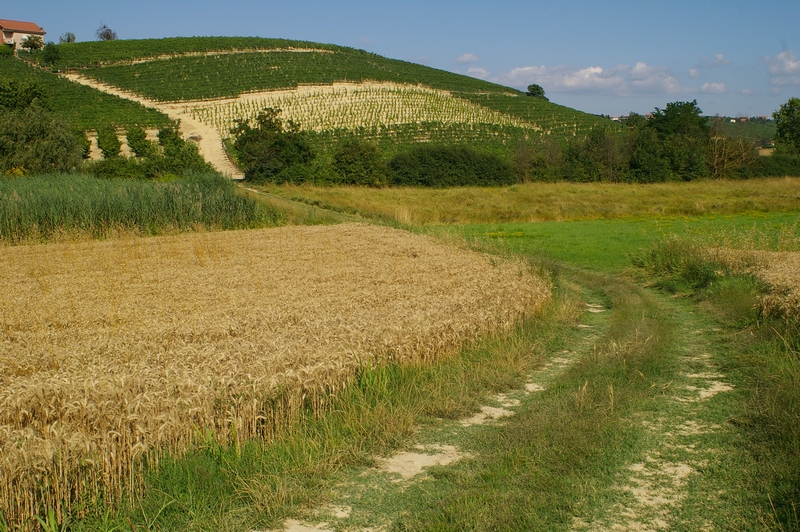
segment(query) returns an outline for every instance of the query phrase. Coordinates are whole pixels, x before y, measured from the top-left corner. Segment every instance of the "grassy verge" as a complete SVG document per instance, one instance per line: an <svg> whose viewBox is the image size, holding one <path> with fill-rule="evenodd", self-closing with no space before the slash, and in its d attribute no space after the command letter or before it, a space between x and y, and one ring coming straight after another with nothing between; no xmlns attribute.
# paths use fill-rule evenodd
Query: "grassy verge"
<svg viewBox="0 0 800 532"><path fill-rule="evenodd" d="M751 273L733 270L726 262L716 261L701 253L697 241L689 239L673 239L658 244L637 256L635 262L654 284L671 292L681 292L692 296L716 318L728 354L725 367L745 392L745 408L729 420L747 435L745 446L754 459L756 465L749 480L762 495L761 504L765 512L773 516L779 530L800 530L800 327L795 316L766 316L759 311L759 300L767 293L768 287Z"/></svg>
<svg viewBox="0 0 800 532"><path fill-rule="evenodd" d="M168 182L125 180L103 180L83 175L51 175L26 178L8 178L0 180L0 242L8 244L82 238L104 238L124 232L143 234L159 234L199 229L236 229L274 225L279 220L276 211L265 207L237 193L232 183L219 176L209 174Z"/></svg>
<svg viewBox="0 0 800 532"><path fill-rule="evenodd" d="M468 187L439 190L424 190L416 188L390 188L376 189L355 187L270 186L263 188L272 194L354 214L407 224L477 224L677 216L726 215L748 212L777 212L796 211L800 202L800 178L775 178L746 181L706 181L644 185L580 183L532 183L500 188L484 188Z"/></svg>
<svg viewBox="0 0 800 532"><path fill-rule="evenodd" d="M199 433L195 450L180 459L166 459L152 469L141 497L127 502L118 513L111 513L101 504L86 503L87 518L71 523L76 530L151 529L178 530L236 530L274 526L312 502L323 500L331 487L332 473L346 466L371 464L376 455L384 455L402 444L420 427L438 418L460 418L475 410L488 394L520 386L526 373L538 365L548 352L561 348L572 337L579 308L572 296L560 296L537 318L522 325L508 337L481 340L457 356L433 364L389 365L362 369L353 383L337 395L326 412L320 415L309 413L268 443L251 442L225 447L206 440Z"/></svg>
<svg viewBox="0 0 800 532"><path fill-rule="evenodd" d="M664 396L666 383L675 378L675 357L671 350L673 324L663 319L663 310L658 300L632 285L610 277L579 274L580 283L588 288L588 298L602 301L614 311L588 354L581 353L578 362L540 395L537 401L526 404L503 427L484 430L468 449L477 457L446 471L436 471L437 481L425 486L426 496L417 492L419 508L414 508L400 521L399 530L553 530L568 527L573 518L602 503L616 471L639 453L644 435L642 429L625 422L632 412L644 409Z"/></svg>

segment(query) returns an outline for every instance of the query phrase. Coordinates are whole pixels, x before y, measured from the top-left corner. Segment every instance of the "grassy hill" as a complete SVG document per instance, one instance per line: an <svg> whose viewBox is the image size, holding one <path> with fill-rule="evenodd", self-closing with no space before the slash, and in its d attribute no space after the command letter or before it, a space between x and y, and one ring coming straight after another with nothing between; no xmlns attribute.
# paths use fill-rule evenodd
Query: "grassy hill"
<svg viewBox="0 0 800 532"><path fill-rule="evenodd" d="M447 144L469 143L480 150L508 154L520 139L552 138L562 140L584 135L595 125L614 127L609 121L540 99L527 97L524 92L485 81L345 47L301 41L255 38L198 37L75 43L59 46L61 58L53 70L76 72L84 76L161 103L183 102L187 115L216 128L223 138L235 119L250 118L266 106L281 106L285 118L291 118L317 133L317 145L323 152L331 139L351 134L377 141L383 152L391 152L421 140ZM110 122L121 128L132 125L155 126L168 122L166 116L67 82L52 72L32 68L20 61L7 60L13 67L0 69L0 78L29 76L40 80L52 90L54 109L82 129L96 128ZM369 90L349 91L346 104L332 109L326 92L342 82ZM304 117L326 116L324 123L311 124ZM264 97L259 101L250 97L246 107L239 101L255 93ZM271 95L279 92L283 96L277 103ZM443 109L453 110L443 117ZM309 86L318 90L315 97Z"/></svg>
<svg viewBox="0 0 800 532"><path fill-rule="evenodd" d="M44 87L48 94L48 104L55 113L79 130L97 129L108 124L122 126L139 125L143 127L159 127L170 124L170 119L164 114L131 101L104 93L69 81L51 72L38 68L18 59L0 56L0 82L13 80L22 81L35 81Z"/></svg>

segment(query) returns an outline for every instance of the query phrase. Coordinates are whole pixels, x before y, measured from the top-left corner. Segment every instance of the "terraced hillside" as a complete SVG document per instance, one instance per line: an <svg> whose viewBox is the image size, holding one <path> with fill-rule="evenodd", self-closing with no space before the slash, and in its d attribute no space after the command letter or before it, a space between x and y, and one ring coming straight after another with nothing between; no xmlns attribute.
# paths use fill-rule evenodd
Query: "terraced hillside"
<svg viewBox="0 0 800 532"><path fill-rule="evenodd" d="M481 80L345 47L300 41L256 38L223 38L205 37L75 43L60 46L61 59L52 69L70 74L72 79L128 97L163 114L122 112L117 97L100 102L96 92L85 92L92 106L84 105L79 98L54 98L53 107L84 129L94 129L110 122L121 128L131 125L159 125L170 118L198 122L211 128L224 139L235 119L250 119L266 106L281 107L284 119L296 120L305 129L315 131L318 151L324 151L331 138L350 133L376 141L386 155L418 141L434 141L441 144L470 143L483 151L507 155L521 138L532 139L547 137L561 140L584 135L597 124L611 124L603 119L540 99L527 97L523 92ZM60 94L65 92L55 74L15 64L16 77L25 68L30 76L43 79ZM5 78L9 69L1 69L0 79Z"/></svg>

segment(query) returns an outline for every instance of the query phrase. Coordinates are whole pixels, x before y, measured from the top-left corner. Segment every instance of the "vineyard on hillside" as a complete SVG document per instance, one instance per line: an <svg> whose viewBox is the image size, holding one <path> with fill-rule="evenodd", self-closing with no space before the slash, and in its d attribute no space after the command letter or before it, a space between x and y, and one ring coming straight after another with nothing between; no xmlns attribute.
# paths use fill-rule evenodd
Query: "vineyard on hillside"
<svg viewBox="0 0 800 532"><path fill-rule="evenodd" d="M345 52L313 51L301 53L281 50L231 54L186 55L167 59L85 69L84 74L103 82L126 89L151 99L162 101L179 101L235 97L246 92L291 89L305 85L327 85L338 82L387 82L422 85L443 90L470 92L505 92L521 94L517 91L472 78L396 60L389 60L364 52Z"/></svg>
<svg viewBox="0 0 800 532"><path fill-rule="evenodd" d="M79 130L99 130L110 125L122 131L134 126L158 128L180 119L184 127L208 145L221 143L238 120L251 120L266 108L280 108L282 120L292 120L309 133L316 154L326 156L345 138L357 137L375 143L385 158L408 150L420 142L451 146L462 145L509 160L518 145L547 138L560 143L585 138L593 128L615 129L621 127L607 120L537 98L530 98L521 91L470 77L341 46L277 39L200 37L76 43L59 46L61 59L49 68L36 68L37 54L23 54L25 61L7 58L8 68L0 69L0 80L34 80L48 89L52 110ZM141 98L143 105L101 92L106 86ZM69 73L84 80L84 86L65 80L58 74Z"/></svg>
<svg viewBox="0 0 800 532"><path fill-rule="evenodd" d="M252 118L264 107L281 107L284 119L293 119L305 129L319 132L348 132L382 141L439 139L452 142L471 141L481 137L497 145L498 136L505 145L521 138L545 134L562 140L582 136L599 124L614 128L607 120L539 99L527 97L518 90L477 79L408 62L385 58L362 50L302 41L252 38L208 38L204 37L83 43L66 45L60 67L75 70L92 79L159 102L184 102L189 110L188 115L214 127L224 138L235 120ZM476 128L489 128L485 135L475 134ZM414 135L407 135L400 130L416 130ZM334 87L343 84L358 88Z"/></svg>
<svg viewBox="0 0 800 532"><path fill-rule="evenodd" d="M227 135L237 120L255 118L258 113L268 107L281 109L283 118L292 120L302 125L303 129L320 132L339 129L378 128L403 124L425 122L435 122L444 125L459 123L488 124L540 129L532 124L459 98L454 98L449 93L412 85L377 84L373 85L334 85L295 91L277 91L270 93L260 93L251 98L245 97L233 101L213 102L190 107L191 117L216 128L223 137Z"/></svg>
<svg viewBox="0 0 800 532"><path fill-rule="evenodd" d="M170 124L170 119L165 115L153 109L145 107L137 103L97 91L85 86L73 83L54 74L34 67L11 57L0 57L0 82L13 80L25 82L34 81L44 87L48 95L47 105L63 119L79 130L97 129L108 124L123 126L138 125L144 127L160 128Z"/></svg>

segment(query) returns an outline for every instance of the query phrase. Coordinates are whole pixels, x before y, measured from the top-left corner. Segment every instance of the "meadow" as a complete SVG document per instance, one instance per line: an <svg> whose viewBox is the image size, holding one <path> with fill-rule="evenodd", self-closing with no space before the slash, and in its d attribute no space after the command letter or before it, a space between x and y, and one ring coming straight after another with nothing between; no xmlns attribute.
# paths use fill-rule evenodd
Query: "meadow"
<svg viewBox="0 0 800 532"><path fill-rule="evenodd" d="M800 196L800 178L772 178L753 180L706 180L689 183L670 183L641 185L602 183L528 183L499 188L462 187L440 190L413 188L368 189L357 187L323 187L282 185L259 187L271 194L344 212L396 223L415 225L501 223L630 218L640 217L653 218L676 216L725 215L747 212L776 212L796 210Z"/></svg>

